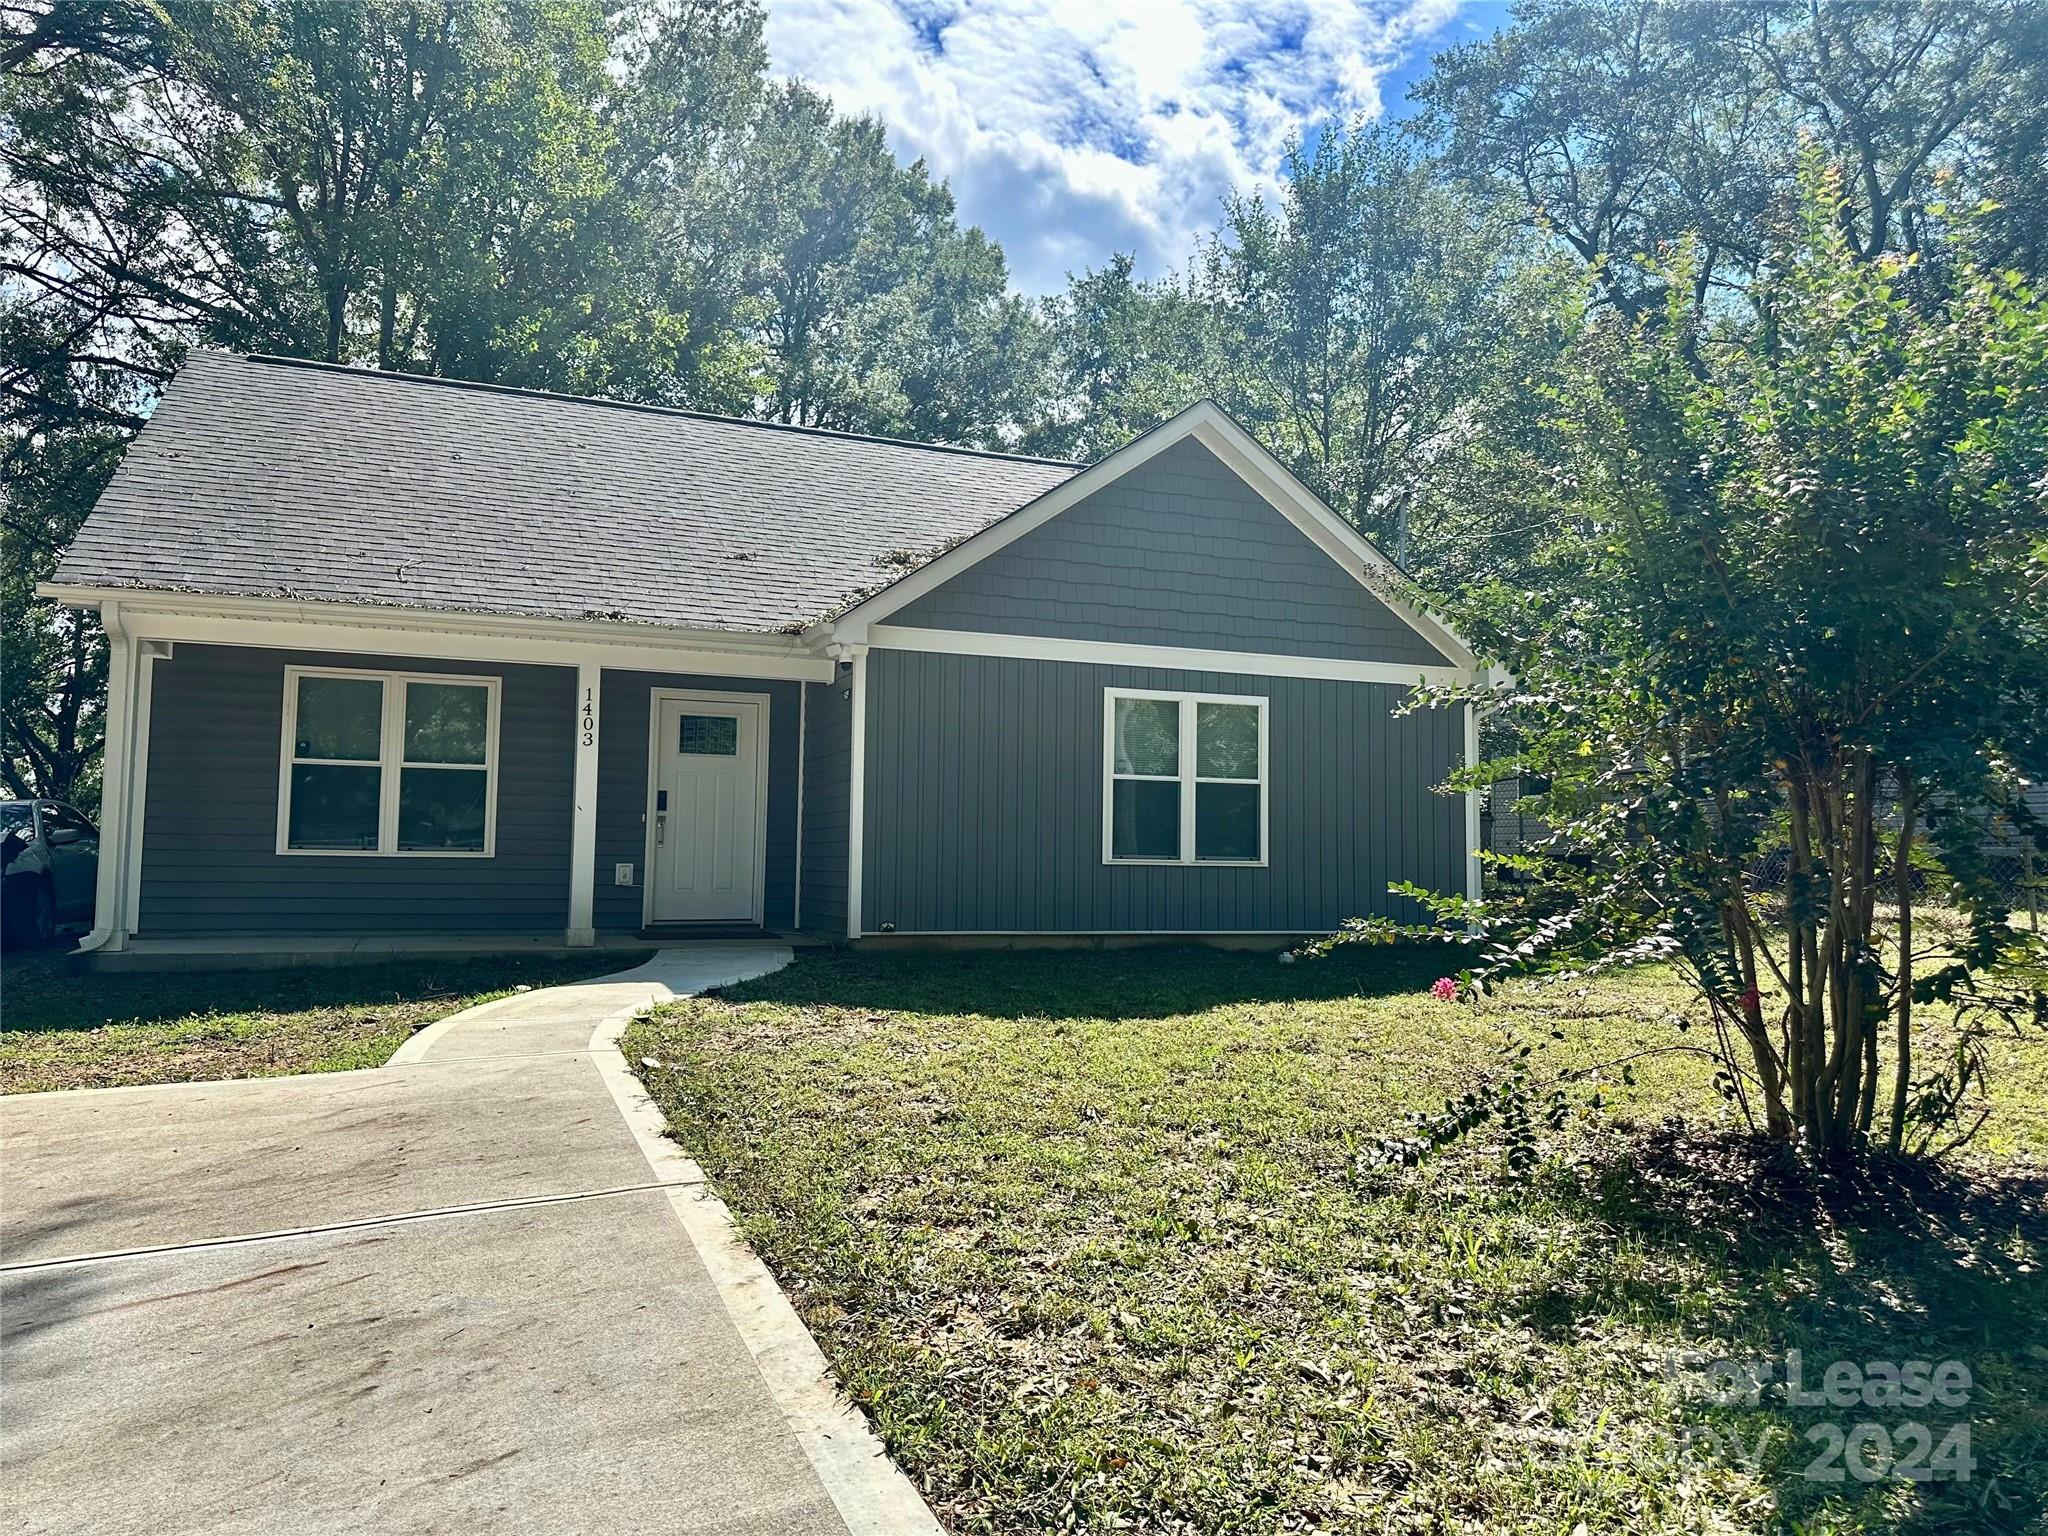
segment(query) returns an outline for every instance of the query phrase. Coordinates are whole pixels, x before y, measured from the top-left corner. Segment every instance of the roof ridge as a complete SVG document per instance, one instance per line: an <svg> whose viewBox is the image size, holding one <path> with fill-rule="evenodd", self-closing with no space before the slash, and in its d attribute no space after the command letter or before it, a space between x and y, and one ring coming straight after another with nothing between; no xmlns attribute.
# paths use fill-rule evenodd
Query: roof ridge
<svg viewBox="0 0 2048 1536"><path fill-rule="evenodd" d="M271 354L234 352L224 349L194 347L191 352L267 365L346 375L359 380L419 384L667 416L716 424L856 442L865 442L956 455L1079 470L1088 467L1085 462L787 423L765 421L604 397L534 389L404 371L361 368L350 365Z"/></svg>

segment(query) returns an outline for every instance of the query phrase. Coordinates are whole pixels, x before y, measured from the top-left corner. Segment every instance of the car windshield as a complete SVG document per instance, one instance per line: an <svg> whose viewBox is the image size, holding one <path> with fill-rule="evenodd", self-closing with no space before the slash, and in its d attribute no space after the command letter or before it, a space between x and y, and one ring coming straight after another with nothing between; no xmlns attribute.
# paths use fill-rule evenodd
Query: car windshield
<svg viewBox="0 0 2048 1536"><path fill-rule="evenodd" d="M0 802L0 832L12 830L18 827L31 825L33 817L32 808L28 803L14 802Z"/></svg>

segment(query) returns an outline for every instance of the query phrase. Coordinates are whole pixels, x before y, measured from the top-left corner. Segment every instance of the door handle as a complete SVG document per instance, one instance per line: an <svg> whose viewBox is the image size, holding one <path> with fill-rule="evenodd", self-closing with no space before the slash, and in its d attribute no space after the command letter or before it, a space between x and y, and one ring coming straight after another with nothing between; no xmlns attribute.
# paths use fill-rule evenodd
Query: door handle
<svg viewBox="0 0 2048 1536"><path fill-rule="evenodd" d="M655 819L657 845L659 846L665 843L665 834L666 814L658 812Z"/></svg>

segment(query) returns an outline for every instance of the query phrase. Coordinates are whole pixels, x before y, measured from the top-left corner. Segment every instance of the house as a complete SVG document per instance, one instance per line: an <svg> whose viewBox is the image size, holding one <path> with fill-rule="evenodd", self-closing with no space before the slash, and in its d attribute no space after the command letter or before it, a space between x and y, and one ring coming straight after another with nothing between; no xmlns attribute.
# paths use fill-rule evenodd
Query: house
<svg viewBox="0 0 2048 1536"><path fill-rule="evenodd" d="M1444 623L1396 596L1387 561L1211 403L1198 404L1091 467L274 358L193 352L44 592L101 615L112 646L96 949L427 934L591 944L607 935L765 931L831 936L1290 935L1323 931L1354 915L1404 910L1389 882L1463 890L1477 883L1477 804L1437 788L1475 742L1470 709L1396 710L1412 683L1473 677L1475 656Z"/></svg>

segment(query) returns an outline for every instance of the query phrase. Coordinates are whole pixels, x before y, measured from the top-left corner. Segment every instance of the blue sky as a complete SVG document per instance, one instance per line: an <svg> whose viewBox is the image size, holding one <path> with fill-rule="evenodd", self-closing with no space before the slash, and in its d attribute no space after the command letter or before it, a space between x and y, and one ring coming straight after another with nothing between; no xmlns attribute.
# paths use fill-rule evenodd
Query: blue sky
<svg viewBox="0 0 2048 1536"><path fill-rule="evenodd" d="M1490 33L1507 20L1504 0L805 0L768 0L768 41L773 67L826 90L842 109L882 116L902 159L922 158L952 185L965 221L979 224L1003 243L1019 290L1042 294L1119 250L1134 251L1146 276L1181 267L1197 235L1213 226L1225 191L1271 184L1289 135L1311 138L1328 122L1405 113L1405 94L1436 50Z"/></svg>

